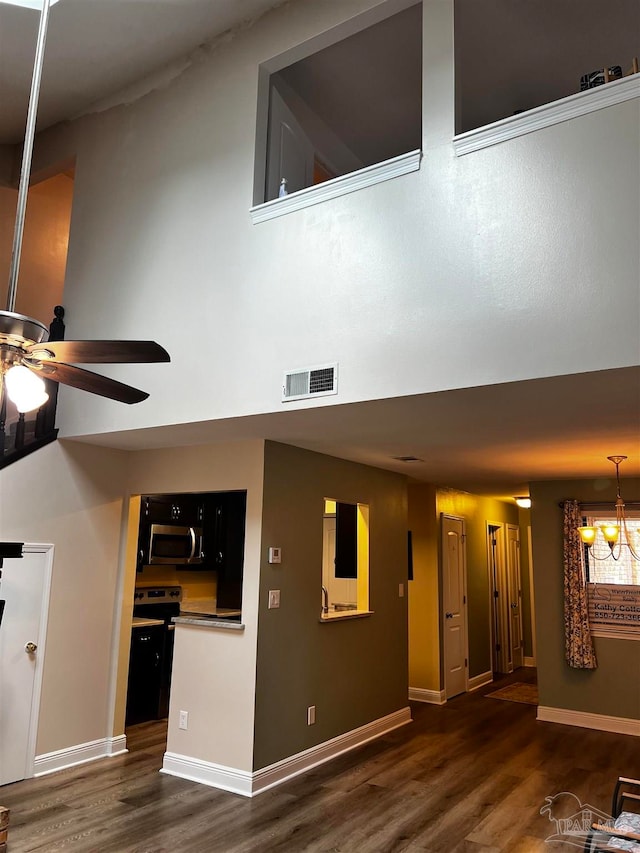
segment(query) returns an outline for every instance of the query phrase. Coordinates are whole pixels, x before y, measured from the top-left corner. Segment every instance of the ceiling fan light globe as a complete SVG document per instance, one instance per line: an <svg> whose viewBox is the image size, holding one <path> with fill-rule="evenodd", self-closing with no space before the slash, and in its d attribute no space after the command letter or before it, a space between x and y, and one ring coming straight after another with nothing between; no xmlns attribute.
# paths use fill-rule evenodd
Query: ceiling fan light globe
<svg viewBox="0 0 640 853"><path fill-rule="evenodd" d="M44 381L30 370L22 365L13 365L5 375L5 385L8 395L20 413L27 413L39 408L49 399Z"/></svg>

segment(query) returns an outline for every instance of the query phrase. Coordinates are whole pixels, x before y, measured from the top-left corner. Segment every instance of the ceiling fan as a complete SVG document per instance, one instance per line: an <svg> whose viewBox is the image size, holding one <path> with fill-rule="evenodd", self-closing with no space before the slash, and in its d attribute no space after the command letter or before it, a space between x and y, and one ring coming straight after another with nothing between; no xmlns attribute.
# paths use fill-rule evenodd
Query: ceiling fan
<svg viewBox="0 0 640 853"><path fill-rule="evenodd" d="M6 310L0 310L0 401L3 387L20 412L34 411L49 399L43 379L48 379L98 395L129 404L141 402L148 397L147 393L133 387L76 366L79 363L149 363L170 361L170 356L164 348L152 341L127 341L105 340L48 342L48 328L37 320L14 312L36 121L37 107L51 0L42 0L42 4L28 111L16 216Z"/></svg>

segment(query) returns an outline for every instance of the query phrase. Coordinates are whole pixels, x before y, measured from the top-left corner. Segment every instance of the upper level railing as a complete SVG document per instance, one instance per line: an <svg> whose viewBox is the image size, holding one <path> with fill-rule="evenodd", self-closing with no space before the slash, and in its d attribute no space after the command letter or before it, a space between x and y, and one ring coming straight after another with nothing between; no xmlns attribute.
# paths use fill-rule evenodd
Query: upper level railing
<svg viewBox="0 0 640 853"><path fill-rule="evenodd" d="M55 420L58 390L58 383L49 380L45 380L49 401L37 411L26 414L18 413L14 405L5 393L0 394L0 469L56 439L58 431L55 427ZM54 318L49 328L49 341L63 340L65 335L64 309L61 305L54 308Z"/></svg>

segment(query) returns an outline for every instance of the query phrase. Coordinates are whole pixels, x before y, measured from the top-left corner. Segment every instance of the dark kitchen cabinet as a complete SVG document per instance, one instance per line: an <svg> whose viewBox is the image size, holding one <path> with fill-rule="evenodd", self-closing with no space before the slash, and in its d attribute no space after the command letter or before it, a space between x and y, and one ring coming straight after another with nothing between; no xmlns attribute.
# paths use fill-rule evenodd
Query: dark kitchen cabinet
<svg viewBox="0 0 640 853"><path fill-rule="evenodd" d="M165 627L161 625L145 627L136 627L132 629L126 712L126 726L159 718L159 703L163 680L163 669L165 648Z"/></svg>
<svg viewBox="0 0 640 853"><path fill-rule="evenodd" d="M141 507L141 521L164 524L201 525L203 520L203 496L198 494L184 494L180 495L153 495L143 496Z"/></svg>
<svg viewBox="0 0 640 853"><path fill-rule="evenodd" d="M217 608L241 609L246 513L246 491L213 493L205 496L203 533L204 543L205 565L217 571Z"/></svg>

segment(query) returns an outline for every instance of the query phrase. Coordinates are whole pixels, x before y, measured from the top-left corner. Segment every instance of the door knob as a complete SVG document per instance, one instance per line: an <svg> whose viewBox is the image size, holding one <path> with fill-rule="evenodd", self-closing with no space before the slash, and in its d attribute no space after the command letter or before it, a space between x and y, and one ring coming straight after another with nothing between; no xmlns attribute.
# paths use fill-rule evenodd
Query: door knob
<svg viewBox="0 0 640 853"><path fill-rule="evenodd" d="M25 646L25 652L29 654L34 654L37 649L37 644L36 644L32 642L28 642Z"/></svg>
<svg viewBox="0 0 640 853"><path fill-rule="evenodd" d="M449 619L453 618L453 613L449 612L448 612L444 614L447 619Z"/></svg>

